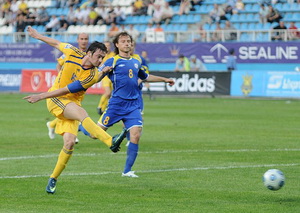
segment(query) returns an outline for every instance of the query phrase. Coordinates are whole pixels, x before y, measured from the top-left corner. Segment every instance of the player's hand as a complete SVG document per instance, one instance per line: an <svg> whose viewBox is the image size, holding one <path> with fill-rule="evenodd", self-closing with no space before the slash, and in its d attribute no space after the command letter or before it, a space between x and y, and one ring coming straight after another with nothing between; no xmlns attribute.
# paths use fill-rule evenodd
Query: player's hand
<svg viewBox="0 0 300 213"><path fill-rule="evenodd" d="M39 33L36 31L38 30L36 30L30 26L28 26L27 29L27 31L31 37L36 38L38 37Z"/></svg>
<svg viewBox="0 0 300 213"><path fill-rule="evenodd" d="M40 99L41 101L40 95L29 95L31 96L27 96L22 99L29 101L27 102L31 103L35 103L39 101Z"/></svg>
<svg viewBox="0 0 300 213"><path fill-rule="evenodd" d="M101 71L105 74L106 74L112 71L112 67L110 66L105 66Z"/></svg>
<svg viewBox="0 0 300 213"><path fill-rule="evenodd" d="M176 82L172 79L166 79L166 81L164 82L169 83L170 86L173 86L175 83Z"/></svg>

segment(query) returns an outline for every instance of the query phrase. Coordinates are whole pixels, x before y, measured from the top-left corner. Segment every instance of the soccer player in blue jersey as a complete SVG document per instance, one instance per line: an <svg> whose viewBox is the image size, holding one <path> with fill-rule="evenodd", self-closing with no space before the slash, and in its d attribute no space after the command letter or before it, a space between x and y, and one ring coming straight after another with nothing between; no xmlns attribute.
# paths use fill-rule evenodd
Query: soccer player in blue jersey
<svg viewBox="0 0 300 213"><path fill-rule="evenodd" d="M168 78L147 74L142 66L142 61L140 57L131 57L133 38L126 32L121 32L114 38L113 42L115 49L116 56L109 59L99 68L100 71L107 66L112 67L112 71L107 74L107 75L113 84L113 91L107 108L98 121L98 125L102 127L105 131L114 124L122 120L126 129L130 130L130 142L127 149L127 157L124 170L121 176L128 177L139 177L131 169L136 159L138 152L143 123L141 112L141 107L139 98L140 94L138 79L144 80L148 82L166 82L173 86L174 81Z"/></svg>

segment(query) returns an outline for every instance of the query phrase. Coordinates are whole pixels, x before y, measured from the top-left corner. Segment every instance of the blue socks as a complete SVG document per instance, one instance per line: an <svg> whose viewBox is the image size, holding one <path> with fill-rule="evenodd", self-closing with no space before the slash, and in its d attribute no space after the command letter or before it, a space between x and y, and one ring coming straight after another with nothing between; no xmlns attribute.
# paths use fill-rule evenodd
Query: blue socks
<svg viewBox="0 0 300 213"><path fill-rule="evenodd" d="M90 136L90 133L88 132L87 131L82 125L81 123L78 128L78 131L80 131L84 133L84 135L89 136Z"/></svg>
<svg viewBox="0 0 300 213"><path fill-rule="evenodd" d="M138 144L133 144L135 143L130 142L127 149L127 157L125 166L124 170L124 174L130 171L131 171L131 169L136 159L138 152L138 148L139 148Z"/></svg>

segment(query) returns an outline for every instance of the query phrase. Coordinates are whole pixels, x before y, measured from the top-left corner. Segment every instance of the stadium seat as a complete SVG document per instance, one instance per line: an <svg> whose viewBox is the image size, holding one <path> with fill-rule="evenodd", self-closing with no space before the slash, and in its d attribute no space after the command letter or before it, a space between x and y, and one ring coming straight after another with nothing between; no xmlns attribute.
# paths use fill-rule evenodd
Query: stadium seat
<svg viewBox="0 0 300 213"><path fill-rule="evenodd" d="M264 42L269 40L268 34L264 33L258 33L256 37L256 41Z"/></svg>
<svg viewBox="0 0 300 213"><path fill-rule="evenodd" d="M240 26L240 28L238 29L243 30L248 30L249 28L248 27L248 23L241 23Z"/></svg>
<svg viewBox="0 0 300 213"><path fill-rule="evenodd" d="M249 35L247 34L249 33L241 33L240 40L241 41L246 42L244 41L249 41L250 39Z"/></svg>
<svg viewBox="0 0 300 213"><path fill-rule="evenodd" d="M174 34L167 34L166 38L166 42L172 43L175 42L175 38Z"/></svg>
<svg viewBox="0 0 300 213"><path fill-rule="evenodd" d="M9 35L4 35L3 40L4 43L12 43L13 41L13 37Z"/></svg>
<svg viewBox="0 0 300 213"><path fill-rule="evenodd" d="M155 32L155 34L156 40L155 38L156 43L165 43L165 33L163 32Z"/></svg>
<svg viewBox="0 0 300 213"><path fill-rule="evenodd" d="M150 32L146 32L146 42L150 43L154 43L155 41L155 32L153 31L148 31Z"/></svg>
<svg viewBox="0 0 300 213"><path fill-rule="evenodd" d="M97 35L92 35L91 37L91 41L96 41L103 42L105 39L105 35L103 34L95 34Z"/></svg>
<svg viewBox="0 0 300 213"><path fill-rule="evenodd" d="M258 12L260 8L259 4L254 4L252 7L252 12Z"/></svg>

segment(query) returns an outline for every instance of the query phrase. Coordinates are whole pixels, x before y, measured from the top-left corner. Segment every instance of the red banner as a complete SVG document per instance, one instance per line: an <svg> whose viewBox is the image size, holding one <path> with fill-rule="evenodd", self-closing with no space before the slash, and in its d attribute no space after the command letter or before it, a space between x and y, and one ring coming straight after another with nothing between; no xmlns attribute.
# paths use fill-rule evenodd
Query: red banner
<svg viewBox="0 0 300 213"><path fill-rule="evenodd" d="M21 88L20 89L21 92L31 92L36 93L45 92L49 90L49 89L53 84L57 75L57 71L53 69L23 69L22 72ZM99 82L88 89L87 93L90 94L103 94L104 91L101 86L101 82Z"/></svg>

